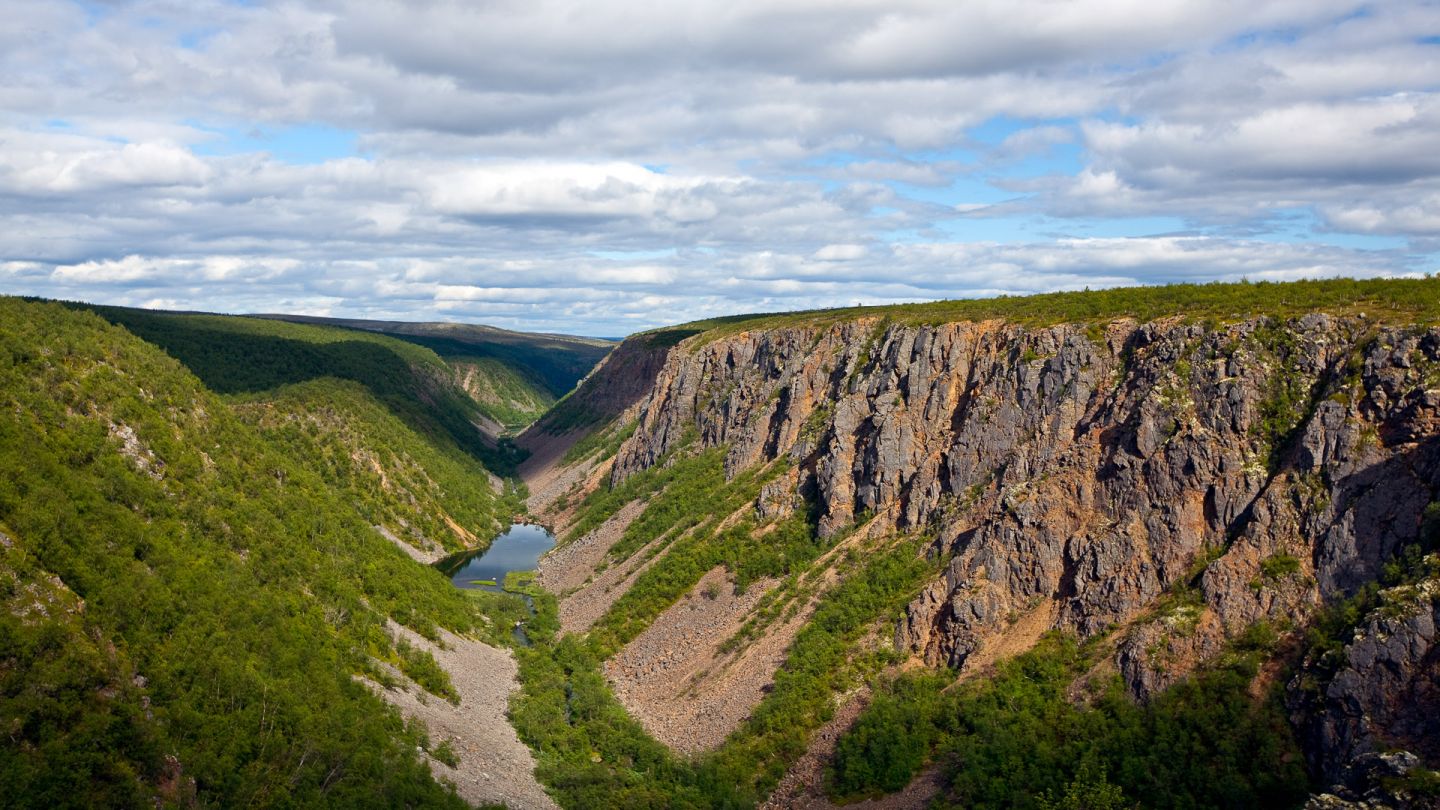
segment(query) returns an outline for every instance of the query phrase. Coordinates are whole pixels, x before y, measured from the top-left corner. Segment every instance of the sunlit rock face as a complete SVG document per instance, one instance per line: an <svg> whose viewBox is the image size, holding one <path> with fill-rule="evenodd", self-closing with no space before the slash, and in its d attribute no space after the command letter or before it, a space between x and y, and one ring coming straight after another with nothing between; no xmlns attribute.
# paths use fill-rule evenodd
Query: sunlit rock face
<svg viewBox="0 0 1440 810"><path fill-rule="evenodd" d="M808 505L826 535L872 513L898 531L931 532L934 553L949 560L896 627L896 643L930 661L958 666L1017 620L1054 601L1054 624L1091 635L1121 625L1115 661L1137 697L1163 688L1259 620L1300 622L1314 607L1376 579L1385 560L1419 535L1423 509L1436 498L1440 472L1440 329L1378 327L1364 319L1311 315L1286 321L1258 317L1229 325L1168 320L1033 328L997 321L916 325L873 318L703 336L667 349L650 386L635 404L639 426L618 453L611 475L617 482L657 462L687 440L728 448L728 473L787 457L795 470L765 488L756 507L767 518ZM622 372L623 364L606 364L596 376ZM633 369L615 387L636 382Z"/></svg>

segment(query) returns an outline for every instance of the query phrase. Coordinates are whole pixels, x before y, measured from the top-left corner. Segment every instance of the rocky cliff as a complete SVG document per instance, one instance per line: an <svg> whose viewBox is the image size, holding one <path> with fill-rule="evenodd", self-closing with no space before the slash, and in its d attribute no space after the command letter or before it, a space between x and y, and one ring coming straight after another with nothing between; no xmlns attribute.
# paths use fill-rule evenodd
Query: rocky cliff
<svg viewBox="0 0 1440 810"><path fill-rule="evenodd" d="M1340 317L1314 313L1291 319L1256 317L1225 323L1180 318L1029 327L1006 322L905 323L874 317L702 334L672 347L636 406L638 429L619 449L611 474L616 483L655 463L697 433L702 446L726 446L728 474L787 455L794 462L787 476L765 487L755 507L768 518L809 503L822 534L832 534L870 513L897 531L927 531L949 564L912 604L896 629L896 643L932 663L959 666L1018 619L1053 601L1053 624L1088 635L1121 626L1115 661L1136 696L1149 696L1258 622L1297 628L1315 608L1374 580L1395 551L1417 540L1424 511L1440 491L1440 328L1386 325L1357 312Z"/></svg>
<svg viewBox="0 0 1440 810"><path fill-rule="evenodd" d="M1385 589L1343 648L1312 655L1288 686L1289 706L1311 756L1313 769L1338 799L1420 807L1440 807L1440 796L1419 797L1405 779L1419 764L1440 762L1440 636L1440 578L1431 577ZM1432 555L1426 562L1429 569L1440 568L1440 559Z"/></svg>

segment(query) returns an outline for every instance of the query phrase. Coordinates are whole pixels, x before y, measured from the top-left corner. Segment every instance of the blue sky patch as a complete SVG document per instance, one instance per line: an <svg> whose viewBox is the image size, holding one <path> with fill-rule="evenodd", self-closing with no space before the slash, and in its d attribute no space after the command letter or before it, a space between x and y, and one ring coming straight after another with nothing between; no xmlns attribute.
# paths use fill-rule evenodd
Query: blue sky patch
<svg viewBox="0 0 1440 810"><path fill-rule="evenodd" d="M358 132L321 125L307 125L272 128L261 125L250 129L197 127L215 136L215 138L198 144L193 151L202 155L221 156L264 152L283 162L298 165L313 165L336 159L355 156L357 152Z"/></svg>

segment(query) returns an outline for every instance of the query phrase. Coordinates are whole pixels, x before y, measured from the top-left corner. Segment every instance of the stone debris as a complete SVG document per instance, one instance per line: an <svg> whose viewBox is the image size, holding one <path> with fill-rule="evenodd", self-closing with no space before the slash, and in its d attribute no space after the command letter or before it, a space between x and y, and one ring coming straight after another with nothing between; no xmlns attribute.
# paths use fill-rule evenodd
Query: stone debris
<svg viewBox="0 0 1440 810"><path fill-rule="evenodd" d="M506 716L510 695L518 686L518 668L510 652L441 630L441 645L437 645L392 621L387 628L393 635L429 652L447 672L461 699L459 706L429 694L392 668L388 673L404 686L388 690L368 680L363 681L406 716L420 718L427 727L432 750L447 740L460 762L452 768L429 755L425 755L436 778L454 784L458 794L473 805L499 802L515 810L551 810L558 807L534 777L535 763L531 752L519 739Z"/></svg>

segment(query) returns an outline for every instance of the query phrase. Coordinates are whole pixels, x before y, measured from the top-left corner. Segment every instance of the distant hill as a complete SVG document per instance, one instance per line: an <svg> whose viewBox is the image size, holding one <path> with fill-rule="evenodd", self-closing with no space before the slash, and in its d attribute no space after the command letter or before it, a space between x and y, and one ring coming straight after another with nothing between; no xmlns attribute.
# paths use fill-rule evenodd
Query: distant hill
<svg viewBox="0 0 1440 810"><path fill-rule="evenodd" d="M252 317L384 334L431 349L456 371L457 381L501 431L514 434L538 419L548 408L571 391L618 343L604 339L544 333L517 332L484 325L435 322L424 323L328 318L282 314L259 314Z"/></svg>

